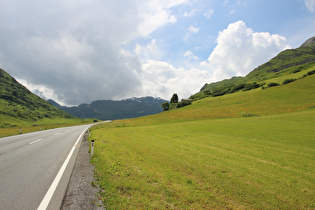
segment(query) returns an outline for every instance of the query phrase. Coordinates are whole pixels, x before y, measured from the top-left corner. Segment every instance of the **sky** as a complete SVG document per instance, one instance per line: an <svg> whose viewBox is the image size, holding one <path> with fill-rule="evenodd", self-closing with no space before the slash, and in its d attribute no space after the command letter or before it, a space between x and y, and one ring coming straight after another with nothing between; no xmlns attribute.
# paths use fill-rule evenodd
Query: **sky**
<svg viewBox="0 0 315 210"><path fill-rule="evenodd" d="M45 99L52 99L61 104L68 106L108 99L117 100L135 97L153 96L169 100L174 92L181 98L186 98L199 91L204 84L218 81L236 76L244 76L285 49L297 48L305 41L315 35L315 0L168 0L30 0L26 1L16 0L0 0L0 67L7 72L34 93Z"/></svg>

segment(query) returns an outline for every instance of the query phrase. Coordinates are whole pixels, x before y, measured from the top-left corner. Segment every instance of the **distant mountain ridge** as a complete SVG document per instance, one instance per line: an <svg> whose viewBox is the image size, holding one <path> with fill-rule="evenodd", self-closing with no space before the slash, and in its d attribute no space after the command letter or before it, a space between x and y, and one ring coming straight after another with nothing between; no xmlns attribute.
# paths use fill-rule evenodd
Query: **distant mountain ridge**
<svg viewBox="0 0 315 210"><path fill-rule="evenodd" d="M156 114L162 112L161 104L168 101L163 99L150 97L133 98L118 101L112 100L102 100L94 101L90 104L82 104L78 106L68 107L60 105L51 99L47 101L57 108L65 111L70 114L83 119L90 118L96 118L102 120L109 120L131 118L138 117L147 115Z"/></svg>

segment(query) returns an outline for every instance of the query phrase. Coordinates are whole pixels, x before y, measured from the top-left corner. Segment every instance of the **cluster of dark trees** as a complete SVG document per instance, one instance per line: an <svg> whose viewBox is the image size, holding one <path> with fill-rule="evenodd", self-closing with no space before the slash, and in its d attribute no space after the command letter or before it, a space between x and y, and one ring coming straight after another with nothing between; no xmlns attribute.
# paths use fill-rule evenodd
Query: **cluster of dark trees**
<svg viewBox="0 0 315 210"><path fill-rule="evenodd" d="M227 86L219 87L215 88L212 92L208 91L205 91L205 94L213 96L213 97L220 96L227 94L233 93L241 90L246 91L247 91L261 87L261 86L265 84L259 84L255 82L253 83L249 83L245 84L245 83L238 84Z"/></svg>
<svg viewBox="0 0 315 210"><path fill-rule="evenodd" d="M191 101L183 101L179 102L178 94L174 93L170 101L170 103L168 102L166 102L161 105L163 109L163 111L165 111L169 110L183 107L191 104Z"/></svg>

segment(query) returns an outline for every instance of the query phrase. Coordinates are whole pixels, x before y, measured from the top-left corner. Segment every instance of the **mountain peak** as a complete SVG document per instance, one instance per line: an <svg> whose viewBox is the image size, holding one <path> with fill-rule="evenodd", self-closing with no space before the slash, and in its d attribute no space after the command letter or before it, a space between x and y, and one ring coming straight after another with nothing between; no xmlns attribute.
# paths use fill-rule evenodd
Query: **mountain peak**
<svg viewBox="0 0 315 210"><path fill-rule="evenodd" d="M54 106L54 107L59 108L62 106L53 100L52 99L48 99L47 102L48 102Z"/></svg>
<svg viewBox="0 0 315 210"><path fill-rule="evenodd" d="M304 42L300 47L308 47L315 48L315 36L311 38Z"/></svg>

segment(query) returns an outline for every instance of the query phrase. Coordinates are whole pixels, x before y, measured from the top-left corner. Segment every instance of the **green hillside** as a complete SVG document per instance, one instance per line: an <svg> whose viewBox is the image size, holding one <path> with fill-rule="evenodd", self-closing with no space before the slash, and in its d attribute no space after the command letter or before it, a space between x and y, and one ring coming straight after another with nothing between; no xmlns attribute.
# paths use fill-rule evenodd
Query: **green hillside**
<svg viewBox="0 0 315 210"><path fill-rule="evenodd" d="M77 118L67 113L56 108L49 103L32 93L2 69L0 69L0 127L10 127L25 126L29 126L37 124L50 123L56 123L56 121L65 122L71 119L73 120Z"/></svg>
<svg viewBox="0 0 315 210"><path fill-rule="evenodd" d="M272 78L282 76L280 75L290 74L310 67L315 64L315 48L307 47L299 47L301 48L286 50L280 53L275 57L268 62L260 66L248 74L245 79L249 81L260 81ZM294 67L296 68L289 68Z"/></svg>
<svg viewBox="0 0 315 210"><path fill-rule="evenodd" d="M269 61L253 70L249 74L244 77L233 77L230 79L225 79L225 80L209 84L205 84L198 93L195 94L190 97L191 99L198 100L205 97L214 96L214 97L227 94L233 93L241 90L245 90L257 88L263 86L266 80L283 76L292 74L292 77L297 78L295 74L299 72L309 68L315 65L315 37L308 40L301 45L301 47L294 49L289 49L281 52L276 56Z"/></svg>
<svg viewBox="0 0 315 210"><path fill-rule="evenodd" d="M248 91L240 91L233 94L228 94L218 97L209 97L193 102L192 105L154 115L144 117L121 121L128 126L156 124L165 123L173 123L185 121L208 119L229 118L252 116L262 116L299 111L307 110L315 106L315 74L304 77L302 75L315 71L315 66L297 73L295 76L302 78L288 84L263 89L259 88ZM292 77L292 74L264 81L267 83L280 83L285 80Z"/></svg>

